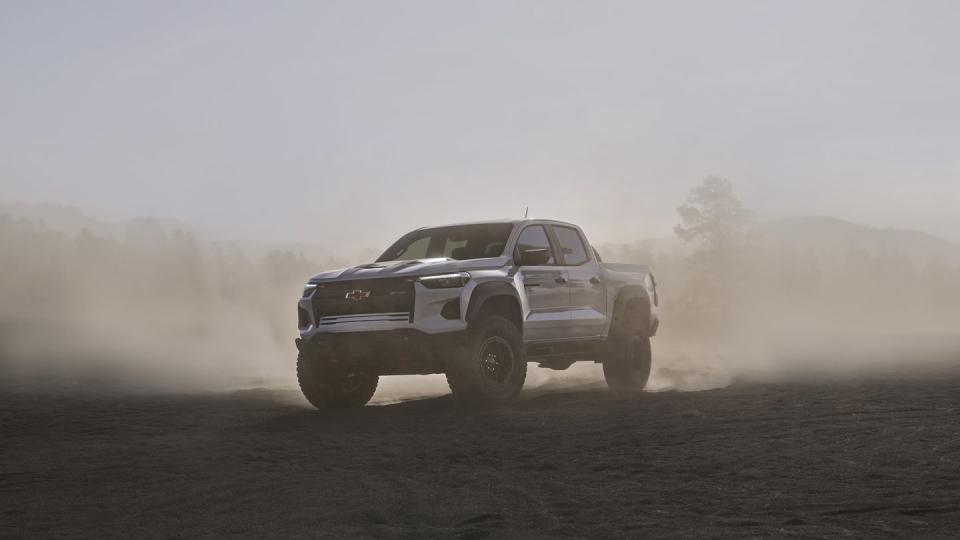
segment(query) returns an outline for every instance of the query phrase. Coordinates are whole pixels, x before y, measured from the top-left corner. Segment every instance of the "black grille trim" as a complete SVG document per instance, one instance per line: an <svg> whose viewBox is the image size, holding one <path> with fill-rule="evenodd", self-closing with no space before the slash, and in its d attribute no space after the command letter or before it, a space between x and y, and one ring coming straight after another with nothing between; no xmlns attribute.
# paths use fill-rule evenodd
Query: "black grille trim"
<svg viewBox="0 0 960 540"><path fill-rule="evenodd" d="M377 279L342 281L318 284L311 298L314 320L319 322L322 317L387 313L407 313L412 322L415 298L414 278L381 278ZM355 291L361 291L349 298L348 294ZM363 295L369 291L368 297Z"/></svg>
<svg viewBox="0 0 960 540"><path fill-rule="evenodd" d="M298 306L298 326L300 329L304 329L308 328L311 324L310 317L309 313L302 307Z"/></svg>

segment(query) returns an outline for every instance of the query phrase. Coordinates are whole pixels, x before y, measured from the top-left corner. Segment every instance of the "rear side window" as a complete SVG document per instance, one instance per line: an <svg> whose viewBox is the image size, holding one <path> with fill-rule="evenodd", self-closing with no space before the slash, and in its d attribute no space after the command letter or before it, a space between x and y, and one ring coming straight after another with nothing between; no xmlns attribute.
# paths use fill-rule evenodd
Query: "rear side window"
<svg viewBox="0 0 960 540"><path fill-rule="evenodd" d="M587 254L586 248L578 232L574 229L568 227L558 226L553 227L563 255L564 261L566 265L579 265L587 262L589 258Z"/></svg>

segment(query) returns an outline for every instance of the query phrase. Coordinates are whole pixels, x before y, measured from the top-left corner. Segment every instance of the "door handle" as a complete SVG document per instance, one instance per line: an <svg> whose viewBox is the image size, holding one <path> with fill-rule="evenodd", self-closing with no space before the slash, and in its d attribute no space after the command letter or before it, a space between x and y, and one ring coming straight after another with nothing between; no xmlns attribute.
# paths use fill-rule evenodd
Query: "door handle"
<svg viewBox="0 0 960 540"><path fill-rule="evenodd" d="M598 276L594 276L589 279L590 283L595 285L599 285L601 282L600 278Z"/></svg>
<svg viewBox="0 0 960 540"><path fill-rule="evenodd" d="M565 277L561 276L557 276L555 279L555 282L559 284L562 284L567 283L567 279Z"/></svg>

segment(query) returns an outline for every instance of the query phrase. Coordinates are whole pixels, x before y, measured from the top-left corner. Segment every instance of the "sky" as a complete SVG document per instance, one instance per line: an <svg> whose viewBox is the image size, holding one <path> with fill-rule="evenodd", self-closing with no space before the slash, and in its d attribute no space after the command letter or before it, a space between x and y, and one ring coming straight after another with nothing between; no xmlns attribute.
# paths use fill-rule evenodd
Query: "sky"
<svg viewBox="0 0 960 540"><path fill-rule="evenodd" d="M72 205L100 218L123 219L144 215L176 219L228 236L271 242L308 242L335 247L384 246L407 230L424 225L529 214L578 222L597 243L670 235L687 190L710 174L726 176L758 219L826 214L874 226L917 229L960 241L960 3L951 1L577 2L553 1L72 2L0 2L0 202L44 202Z"/></svg>

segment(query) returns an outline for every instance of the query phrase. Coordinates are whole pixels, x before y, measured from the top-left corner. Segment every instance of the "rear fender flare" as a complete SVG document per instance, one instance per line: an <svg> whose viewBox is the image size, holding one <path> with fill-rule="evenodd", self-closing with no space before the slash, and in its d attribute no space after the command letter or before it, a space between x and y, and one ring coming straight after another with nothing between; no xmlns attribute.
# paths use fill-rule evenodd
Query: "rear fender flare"
<svg viewBox="0 0 960 540"><path fill-rule="evenodd" d="M653 333L653 329L651 326L652 317L651 306L649 295L645 288L639 285L632 285L621 288L614 303L610 333L617 331L619 325L623 319L624 313L628 306L635 302L641 303L645 308L641 310L643 315L640 325L644 335L650 337Z"/></svg>

